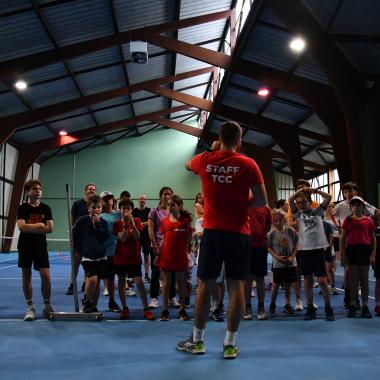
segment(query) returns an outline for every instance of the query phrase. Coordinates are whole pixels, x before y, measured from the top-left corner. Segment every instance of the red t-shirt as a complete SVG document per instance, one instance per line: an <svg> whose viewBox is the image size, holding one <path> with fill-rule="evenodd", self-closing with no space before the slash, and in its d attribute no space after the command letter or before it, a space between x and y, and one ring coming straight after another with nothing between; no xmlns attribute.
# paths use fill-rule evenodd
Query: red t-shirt
<svg viewBox="0 0 380 380"><path fill-rule="evenodd" d="M140 241L135 239L132 234L132 228L131 223L128 223L128 234L126 242L122 242L119 238L115 249L115 253L113 257L113 265L121 265L142 264L141 254ZM124 221L120 220L113 224L113 232L117 235L118 233L123 231L124 225ZM134 218L135 225L140 232L143 228L140 219Z"/></svg>
<svg viewBox="0 0 380 380"><path fill-rule="evenodd" d="M160 229L164 237L160 252L160 259L159 264L161 269L167 271L186 271L188 268L187 245L187 236L192 230L191 225L191 221L189 218L185 218L176 222L171 222L168 216L162 220Z"/></svg>
<svg viewBox="0 0 380 380"><path fill-rule="evenodd" d="M238 153L217 150L219 151L205 152L194 157L191 161L191 170L198 174L201 178L204 197L204 218L203 225L205 229L211 229L248 234L250 233L248 217L248 211L249 191L251 186L263 184L263 179L260 170L254 160Z"/></svg>
<svg viewBox="0 0 380 380"><path fill-rule="evenodd" d="M361 244L365 244L370 245L372 241L373 232L374 232L376 228L374 223L372 219L368 217L364 216L364 218L358 219L351 217L346 218L342 224L342 228L346 231L347 239L347 245Z"/></svg>
<svg viewBox="0 0 380 380"><path fill-rule="evenodd" d="M271 211L269 207L262 207L254 209L250 208L248 212L249 216L250 229L251 241L253 247L263 247L267 246L268 240L267 234L270 230L272 222L272 215Z"/></svg>

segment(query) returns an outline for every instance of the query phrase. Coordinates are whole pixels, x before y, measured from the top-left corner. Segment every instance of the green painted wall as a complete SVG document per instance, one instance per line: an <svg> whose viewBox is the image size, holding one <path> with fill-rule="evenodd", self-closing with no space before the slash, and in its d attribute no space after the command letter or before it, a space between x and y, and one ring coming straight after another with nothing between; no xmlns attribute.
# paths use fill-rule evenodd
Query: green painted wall
<svg viewBox="0 0 380 380"><path fill-rule="evenodd" d="M68 218L65 188L66 182L70 185L73 200L81 198L85 184L92 182L96 184L98 193L104 190L110 190L118 196L122 190L128 190L134 199L143 192L147 195L149 207L157 204L158 194L159 189L165 185L172 187L174 191L185 199L185 207L192 211L194 197L201 188L199 177L185 170L184 165L187 160L197 153L197 138L172 130L158 130L137 138L131 138L118 141L113 144L85 149L76 154L52 158L41 166L40 178L44 186L43 201L52 206L54 223L54 232L48 238L68 238ZM69 245L65 243L50 242L48 250L67 250Z"/></svg>

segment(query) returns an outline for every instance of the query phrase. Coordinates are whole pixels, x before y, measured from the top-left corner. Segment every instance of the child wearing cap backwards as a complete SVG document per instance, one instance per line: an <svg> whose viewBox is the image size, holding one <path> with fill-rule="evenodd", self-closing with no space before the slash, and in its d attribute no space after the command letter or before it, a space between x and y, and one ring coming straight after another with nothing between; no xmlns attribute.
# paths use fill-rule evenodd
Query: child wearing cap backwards
<svg viewBox="0 0 380 380"><path fill-rule="evenodd" d="M118 277L118 285L119 295L123 308L120 319L124 320L129 318L129 310L127 303L125 287L126 283L126 273L131 278L133 278L138 289L144 309L144 318L148 320L154 320L155 318L152 313L148 308L147 295L142 277L141 267L142 261L140 249L140 233L143 229L141 222L139 218L133 218L132 212L135 204L130 200L125 198L119 201L119 207L121 214L121 218L113 225L113 231L118 237L115 253L113 257L113 263L115 271Z"/></svg>
<svg viewBox="0 0 380 380"><path fill-rule="evenodd" d="M289 205L298 223L299 241L299 253L301 272L304 277L304 283L305 295L308 303L307 310L304 316L304 320L311 320L316 318L316 311L313 305L313 275L316 276L322 292L325 303L326 321L335 321L335 316L330 303L330 295L327 282L324 251L329 245L326 238L323 226L322 218L326 209L330 203L332 196L318 189L312 189L308 187L304 187L292 195L289 199ZM311 209L311 193L322 195L323 201L316 209Z"/></svg>
<svg viewBox="0 0 380 380"><path fill-rule="evenodd" d="M354 196L358 196L359 192L358 185L353 182L346 182L341 188L344 200L335 206L333 210L332 209L332 214L336 221L339 227L341 227L345 219L351 215L350 205L349 202ZM344 302L344 307L349 308L350 301L349 299L350 290L349 292L350 280L350 270L347 264L344 271L344 287L345 291ZM364 202L365 206L362 213L366 216L370 216L375 214L378 210L373 206L366 202ZM360 308L359 300L357 300L358 307ZM343 259L342 264L344 265Z"/></svg>
<svg viewBox="0 0 380 380"><path fill-rule="evenodd" d="M97 196L93 196L88 201L89 214L80 217L76 222L73 228L73 238L76 250L82 258L81 261L86 276L85 295L85 300L83 310L86 313L97 312L97 304L99 296L99 280L106 277L107 258L104 243L109 237L107 222L100 217L102 210L102 200Z"/></svg>
<svg viewBox="0 0 380 380"><path fill-rule="evenodd" d="M277 210L273 210L272 217L274 228L270 232L268 236L268 249L273 258L273 285L271 298L271 302L269 310L270 314L274 314L276 309L276 302L279 286L284 283L285 285L285 301L284 312L287 314L294 314L294 311L291 305L290 298L291 285L296 281L297 276L296 269L297 265L295 257L298 249L298 236L296 231L292 228L286 225L286 217L282 211L278 209Z"/></svg>
<svg viewBox="0 0 380 380"><path fill-rule="evenodd" d="M362 304L361 313L361 318L373 318L368 306L368 280L369 264L374 265L376 251L375 224L371 218L364 216L365 203L363 199L357 196L353 196L349 203L352 215L345 219L342 226L341 245L341 250L345 265L349 266L350 272L350 306L347 315L349 317L356 317L356 297L358 292L359 282L361 287Z"/></svg>
<svg viewBox="0 0 380 380"><path fill-rule="evenodd" d="M109 300L108 305L108 310L115 312L121 312L120 306L116 303L115 298L114 270L112 261L116 245L116 240L115 236L113 232L113 227L116 222L120 220L121 215L119 211L114 210L115 200L114 195L109 191L104 191L100 193L100 197L103 203L103 211L100 215L101 218L107 222L108 230L108 239L104 243L106 251L107 260L106 271L106 285L107 287Z"/></svg>

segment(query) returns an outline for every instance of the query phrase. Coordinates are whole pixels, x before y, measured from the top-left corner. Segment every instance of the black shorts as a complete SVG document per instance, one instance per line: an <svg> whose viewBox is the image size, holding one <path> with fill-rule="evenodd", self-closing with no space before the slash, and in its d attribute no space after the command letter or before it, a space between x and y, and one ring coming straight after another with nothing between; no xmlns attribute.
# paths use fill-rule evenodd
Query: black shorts
<svg viewBox="0 0 380 380"><path fill-rule="evenodd" d="M82 261L82 266L86 275L86 277L90 278L91 277L96 276L100 279L105 279L106 277L107 260L91 261L85 260L87 261Z"/></svg>
<svg viewBox="0 0 380 380"><path fill-rule="evenodd" d="M272 269L273 275L273 282L276 284L281 284L286 283L290 284L295 282L297 279L297 268L295 267L285 267L283 268L274 268Z"/></svg>
<svg viewBox="0 0 380 380"><path fill-rule="evenodd" d="M47 250L36 250L30 249L18 249L18 267L23 268L31 268L33 263L34 270L38 271L45 268L50 268L48 254Z"/></svg>
<svg viewBox="0 0 380 380"><path fill-rule="evenodd" d="M115 273L113 261L113 256L107 256L107 259L104 267L104 271L105 279L112 281L114 280Z"/></svg>
<svg viewBox="0 0 380 380"><path fill-rule="evenodd" d="M331 247L326 248L323 252L324 252L324 257L326 262L330 262L329 263L334 261L334 257L332 255L332 251Z"/></svg>
<svg viewBox="0 0 380 380"><path fill-rule="evenodd" d="M141 264L130 264L128 265L114 265L114 269L116 274L119 276L126 276L128 273L128 278L138 277L142 277Z"/></svg>
<svg viewBox="0 0 380 380"><path fill-rule="evenodd" d="M223 262L225 263L225 273L227 279L243 280L249 275L249 255L251 244L249 235L242 234L217 230L211 230L205 229L201 241L197 275L200 279L205 280L215 279L220 276Z"/></svg>
<svg viewBox="0 0 380 380"><path fill-rule="evenodd" d="M376 279L380 279L380 247L378 248L377 249L376 254L374 276Z"/></svg>
<svg viewBox="0 0 380 380"><path fill-rule="evenodd" d="M261 277L265 277L267 274L267 262L268 250L266 246L264 247L251 247L250 258L250 274L253 276Z"/></svg>
<svg viewBox="0 0 380 380"><path fill-rule="evenodd" d="M144 255L145 256L149 256L152 249L151 244L149 240L145 241L140 241L142 251Z"/></svg>
<svg viewBox="0 0 380 380"><path fill-rule="evenodd" d="M318 277L323 277L327 275L326 270L324 253L324 249L317 249L313 250L299 250L300 256L300 266L302 275L314 275Z"/></svg>
<svg viewBox="0 0 380 380"><path fill-rule="evenodd" d="M340 250L340 239L337 237L333 237L333 243L334 251L337 252Z"/></svg>
<svg viewBox="0 0 380 380"><path fill-rule="evenodd" d="M346 254L348 261L349 265L369 265L370 263L371 247L370 245L362 244L356 244L354 245L348 245L346 249Z"/></svg>

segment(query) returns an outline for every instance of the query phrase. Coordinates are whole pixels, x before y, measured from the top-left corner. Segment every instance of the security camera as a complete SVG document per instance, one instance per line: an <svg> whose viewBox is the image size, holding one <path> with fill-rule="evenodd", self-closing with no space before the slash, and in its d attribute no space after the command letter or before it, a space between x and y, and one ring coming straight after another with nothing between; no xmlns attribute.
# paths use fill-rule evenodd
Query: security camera
<svg viewBox="0 0 380 380"><path fill-rule="evenodd" d="M130 44L130 50L132 58L132 62L142 64L146 64L148 61L148 59L147 42L143 41L131 41Z"/></svg>

